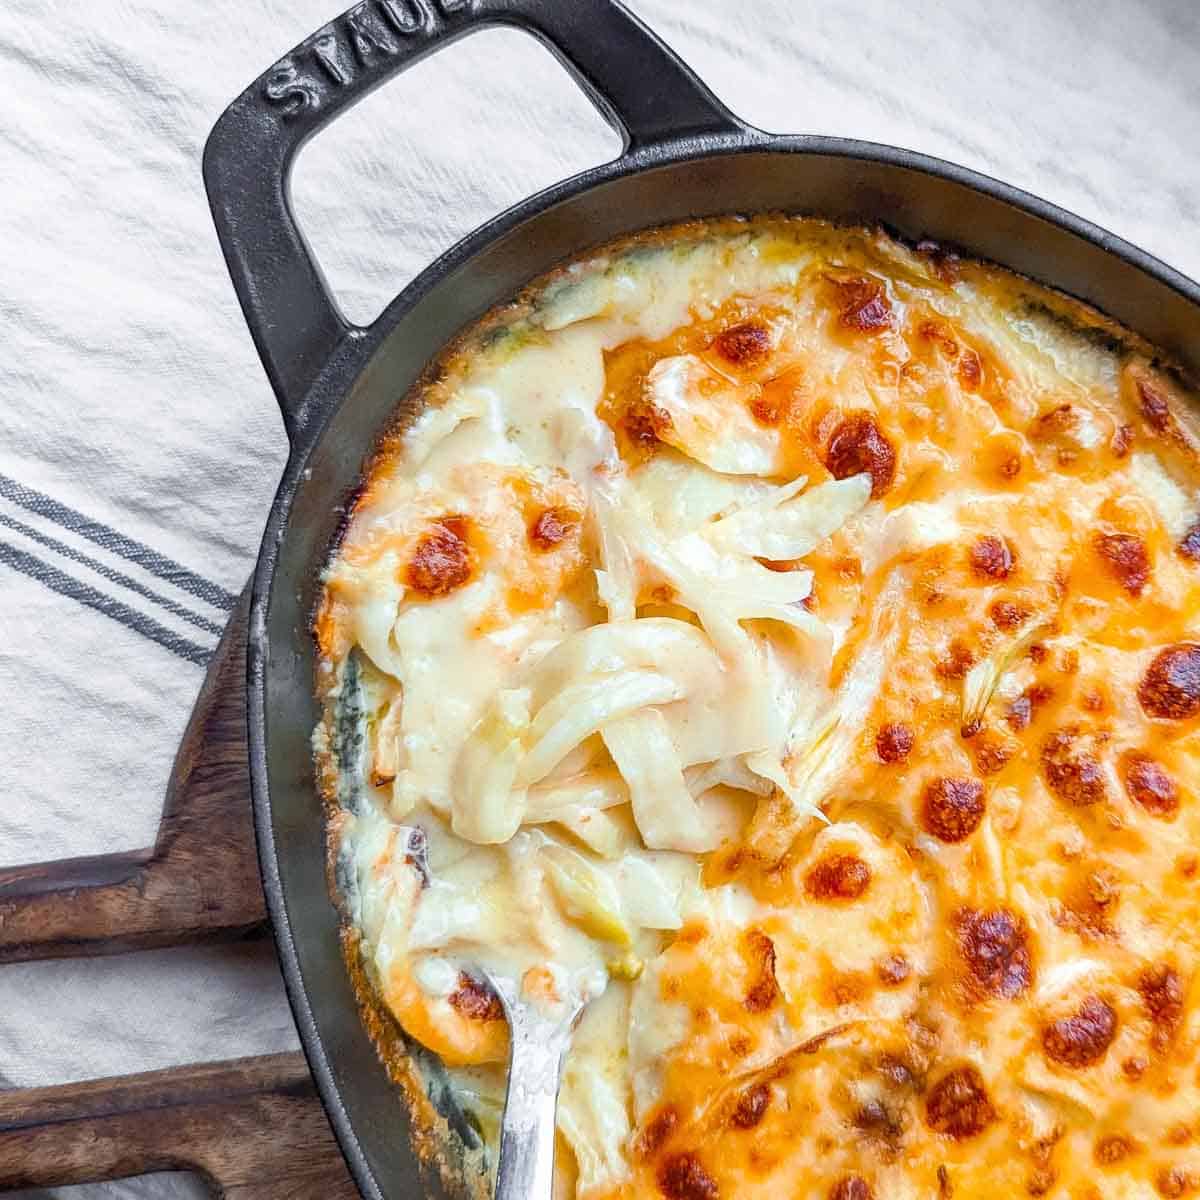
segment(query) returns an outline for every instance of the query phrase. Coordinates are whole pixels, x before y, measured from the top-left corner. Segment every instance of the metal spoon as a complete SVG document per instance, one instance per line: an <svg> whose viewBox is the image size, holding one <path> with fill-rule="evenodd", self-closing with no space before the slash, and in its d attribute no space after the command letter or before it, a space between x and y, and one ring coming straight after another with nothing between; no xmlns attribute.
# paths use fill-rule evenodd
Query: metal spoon
<svg viewBox="0 0 1200 1200"><path fill-rule="evenodd" d="M524 997L516 981L485 970L481 971L501 1001L510 1027L510 1062L494 1200L552 1200L556 1105L563 1064L573 1033L590 997L571 995L549 1012Z"/></svg>

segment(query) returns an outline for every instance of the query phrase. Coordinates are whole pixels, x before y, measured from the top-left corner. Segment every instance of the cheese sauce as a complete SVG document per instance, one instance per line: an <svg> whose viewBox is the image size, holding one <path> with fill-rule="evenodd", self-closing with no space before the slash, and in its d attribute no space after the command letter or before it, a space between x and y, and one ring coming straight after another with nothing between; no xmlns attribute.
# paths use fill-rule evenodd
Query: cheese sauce
<svg viewBox="0 0 1200 1200"><path fill-rule="evenodd" d="M1189 1194L1200 1189L1200 1019L1192 996L1200 939L1200 473L1192 395L1138 338L1071 300L928 243L911 250L879 232L784 217L695 224L629 241L560 271L464 336L422 388L420 416L382 443L329 568L316 624L326 716L314 739L329 799L331 848L355 962L376 1004L449 1072L439 1105L460 1144L490 1165L503 1097L508 1030L478 968L503 971L542 996L595 992L568 1059L559 1111L558 1195L564 1200L1068 1196L1078 1200Z"/></svg>

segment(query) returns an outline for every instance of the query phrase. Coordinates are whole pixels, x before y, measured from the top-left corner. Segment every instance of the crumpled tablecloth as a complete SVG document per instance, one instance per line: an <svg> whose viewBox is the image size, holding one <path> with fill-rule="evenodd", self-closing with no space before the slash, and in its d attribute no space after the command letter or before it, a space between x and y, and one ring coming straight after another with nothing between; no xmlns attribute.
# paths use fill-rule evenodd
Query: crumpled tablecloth
<svg viewBox="0 0 1200 1200"><path fill-rule="evenodd" d="M338 0L89 0L6 0L0 8L0 311L4 317L0 356L0 864L139 846L151 841L173 752L227 610L249 573L286 446L276 408L243 326L212 231L198 168L202 141L225 103L260 71L336 11ZM769 130L831 132L917 147L1001 177L1083 214L1200 278L1200 7L1192 0L938 0L841 4L779 0L631 0L739 115ZM531 190L614 154L618 142L544 51L515 31L473 37L376 94L303 153L294 183L299 215L351 317L368 319L418 270L469 228ZM21 1087L289 1048L296 1040L269 944L0 967L0 1086ZM172 1197L203 1194L195 1180L162 1176L69 1194Z"/></svg>

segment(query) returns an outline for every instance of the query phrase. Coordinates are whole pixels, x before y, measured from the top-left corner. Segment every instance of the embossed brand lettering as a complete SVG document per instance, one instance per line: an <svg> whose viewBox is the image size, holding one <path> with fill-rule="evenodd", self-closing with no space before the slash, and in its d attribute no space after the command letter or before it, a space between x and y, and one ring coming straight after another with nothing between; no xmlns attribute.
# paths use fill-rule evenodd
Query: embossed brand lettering
<svg viewBox="0 0 1200 1200"><path fill-rule="evenodd" d="M311 81L300 78L296 64L288 59L279 64L269 77L265 87L265 97L274 104L279 105L284 117L293 117L316 106L319 100L319 89Z"/></svg>
<svg viewBox="0 0 1200 1200"><path fill-rule="evenodd" d="M363 0L312 38L293 55L279 62L269 75L262 96L288 120L319 108L334 91L351 85L361 73L377 68L404 50L413 38L435 34L440 21L458 18L472 9L477 0Z"/></svg>
<svg viewBox="0 0 1200 1200"><path fill-rule="evenodd" d="M358 62L364 66L369 65L372 59L393 54L399 49L386 30L382 19L369 3L364 2L349 11L344 18L352 49Z"/></svg>
<svg viewBox="0 0 1200 1200"><path fill-rule="evenodd" d="M380 10L396 31L403 34L411 34L422 30L427 17L416 0L380 0Z"/></svg>
<svg viewBox="0 0 1200 1200"><path fill-rule="evenodd" d="M336 34L331 32L320 35L313 39L312 46L314 56L333 82L343 86L350 82L351 76L344 71L339 61L340 42Z"/></svg>

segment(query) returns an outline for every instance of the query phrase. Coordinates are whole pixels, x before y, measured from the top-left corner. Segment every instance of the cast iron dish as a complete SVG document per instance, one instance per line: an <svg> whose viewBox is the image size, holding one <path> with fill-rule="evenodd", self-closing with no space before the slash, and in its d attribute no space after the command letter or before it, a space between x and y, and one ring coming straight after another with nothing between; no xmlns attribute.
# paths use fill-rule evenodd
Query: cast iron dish
<svg viewBox="0 0 1200 1200"><path fill-rule="evenodd" d="M393 418L395 404L455 333L563 259L629 231L697 216L772 210L814 214L841 221L884 223L908 238L934 237L1033 277L1096 306L1200 373L1200 287L1131 245L1044 201L962 168L901 149L828 137L767 135L735 118L676 56L614 0L368 0L313 35L253 83L220 118L205 148L204 175L219 236L243 311L282 409L292 451L271 512L254 580L248 664L251 775L264 883L292 1005L315 1078L359 1188L369 1198L447 1194L409 1148L410 1119L401 1092L391 1084L362 1023L339 945L339 916L327 893L323 816L308 739L320 715L313 690L314 646L309 630L320 570L374 439ZM286 191L291 162L306 139L388 77L468 32L494 25L517 26L545 41L625 141L620 157L524 201L471 234L419 276L369 328L353 327L337 312L294 220Z"/></svg>

